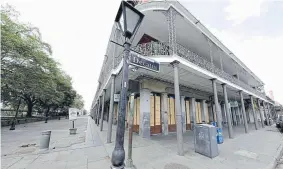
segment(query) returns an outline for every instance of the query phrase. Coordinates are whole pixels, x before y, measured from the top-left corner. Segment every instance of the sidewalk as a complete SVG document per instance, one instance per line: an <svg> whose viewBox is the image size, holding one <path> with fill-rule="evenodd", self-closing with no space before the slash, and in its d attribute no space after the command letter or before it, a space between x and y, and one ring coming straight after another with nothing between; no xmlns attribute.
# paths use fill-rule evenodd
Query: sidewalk
<svg viewBox="0 0 283 169"><path fill-rule="evenodd" d="M270 169L275 167L277 158L281 155L283 146L283 137L274 126L267 126L263 129L261 128L257 131L255 131L253 125L250 125L250 130L249 134L244 134L244 130L243 127L238 127L234 129L235 135L234 139L225 138L224 144L219 145L220 155L212 159L206 157L194 152L192 132L189 131L184 134L184 146L185 154L183 157L177 155L177 142L175 133L171 133L167 136L158 135L153 136L149 139L144 139L134 133L133 142L133 161L135 166L139 169L173 169L177 168L188 169ZM92 135L98 134L104 144L107 153L111 158L111 154L114 148L114 143L116 131L116 126L113 127L112 136L112 143L106 145L107 127L107 122L104 123L104 129L101 133L92 119L89 125L96 130L91 130L94 134ZM125 132L125 142L126 160L127 158L128 132ZM111 165L109 160L105 160L101 166L101 168L107 168ZM97 165L101 165L98 162Z"/></svg>
<svg viewBox="0 0 283 169"><path fill-rule="evenodd" d="M24 126L22 125L17 126L16 130L11 132L8 129L2 128L2 143L1 148L5 150L6 154L2 150L1 159L1 168L4 169L85 169L89 168L94 169L100 169L104 162L109 166L108 163L110 163L109 158L102 143L97 135L93 135L93 139L97 139L97 142L92 144L88 142L85 142L87 128L89 128L88 117L77 118L75 124L77 131L77 135L69 135L69 120L53 121L49 121L46 125L43 123L30 123ZM47 129L52 130L49 150L45 152L40 152L38 147L40 138L38 135L41 131ZM27 147L18 147L22 143L29 143L36 144L35 146ZM95 134L95 131L90 133ZM24 134L27 137L23 137ZM13 144L9 144L10 141Z"/></svg>
<svg viewBox="0 0 283 169"><path fill-rule="evenodd" d="M236 138L232 139L225 138L224 144L219 145L220 155L212 159L206 157L194 152L192 132L189 131L184 134L184 144L185 156L177 156L176 133L171 133L167 136L158 135L153 136L149 139L143 139L135 133L133 137L133 161L137 169L237 169L270 169L274 167L275 161L281 152L283 143L282 136L274 126L264 128L257 131L252 130L252 126L250 126L250 134L243 134L243 128L239 127L235 129L235 134ZM104 121L104 129L101 133L98 127L90 117L77 120L78 135L68 135L68 121L62 122L50 122L48 126L40 124L33 124L27 128L36 128L33 130L38 130L37 125L41 130L43 125L47 128L51 128L52 132L50 150L41 154L38 150L38 147L24 148L15 149L13 141L14 135L18 133L5 131L7 129L2 129L2 151L5 146L9 147L4 149L7 153L10 148L14 151L1 156L3 169L90 169L105 169L110 168L111 164L110 158L115 144L116 126L113 126L112 137L112 143L106 145L107 128L108 124ZM125 135L125 142L126 160L127 158L128 133L126 130ZM15 130L19 133L23 133L24 129L19 127ZM28 137L32 137L31 129L25 132L30 132ZM9 141L13 144L9 145ZM35 138L30 138L30 141ZM26 149L25 151L20 149Z"/></svg>

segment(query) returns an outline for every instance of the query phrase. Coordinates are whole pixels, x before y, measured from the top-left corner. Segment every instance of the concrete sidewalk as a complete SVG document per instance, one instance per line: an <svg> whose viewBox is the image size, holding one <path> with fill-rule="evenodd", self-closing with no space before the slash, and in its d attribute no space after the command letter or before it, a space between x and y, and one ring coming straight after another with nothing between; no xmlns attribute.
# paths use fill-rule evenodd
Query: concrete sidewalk
<svg viewBox="0 0 283 169"><path fill-rule="evenodd" d="M225 138L224 144L219 145L220 155L212 159L206 157L194 152L192 131L184 132L184 142L185 156L177 156L176 133L171 133L167 136L157 135L153 136L149 139L143 139L135 133L133 139L133 161L137 169L237 169L269 169L274 167L277 158L280 154L282 149L282 137L275 127L271 126L257 131L252 130L252 126L250 126L250 134L243 134L244 129L238 126L235 130L235 134L236 138L232 139ZM26 126L29 130L19 127L16 129L21 133L24 131L29 133L23 139L30 142L34 141L32 137L33 133L37 134L38 130L44 127L53 129L54 137L51 136L52 143L49 151L42 153L35 151L18 151L14 146L13 139L17 138L17 141L23 137L16 137L17 132L9 132L2 128L2 150L5 146L9 147L4 149L7 154L2 155L2 168L5 169L64 169L103 169L110 168L111 164L110 158L115 144L116 126L113 127L112 136L112 143L106 145L107 123L104 124L104 129L101 133L98 127L90 117L85 117L77 120L78 134L73 136L68 134L68 121L51 122L47 125L31 124L31 126ZM128 132L125 132L125 149L127 158ZM7 153L9 148L16 151L10 151L13 153ZM85 142L80 138L85 136ZM9 141L13 143L9 146Z"/></svg>
<svg viewBox="0 0 283 169"><path fill-rule="evenodd" d="M76 120L75 125L77 129L77 135L69 135L69 120L54 121L50 121L47 123L32 123L16 126L16 130L11 132L8 128L2 128L2 149L1 160L1 168L4 169L88 169L86 168L100 169L104 162L108 164L110 163L109 158L102 143L99 139L99 136L92 132L93 136L92 138L97 140L97 142L85 142L86 134L91 132L86 132L87 127L89 118L85 116L86 117L81 117ZM38 147L40 138L40 134L42 130L51 130L50 150L44 152L40 152ZM21 144L35 143L35 146L27 147L20 147Z"/></svg>
<svg viewBox="0 0 283 169"><path fill-rule="evenodd" d="M224 144L219 145L220 155L212 159L206 157L194 152L193 139L192 132L189 131L184 134L184 144L185 154L183 157L177 155L177 142L175 133L171 133L167 136L158 135L153 136L149 139L144 139L134 133L133 142L133 161L135 166L139 169L173 169L177 168L192 169L269 169L275 167L277 158L282 155L283 141L282 136L274 126L267 126L256 131L252 128L254 128L252 124L250 124L250 130L249 134L244 134L244 127L235 127L234 131L235 135L235 139L229 139L225 137ZM93 130L87 130L95 134L92 135L98 135L104 146L107 154L110 158L113 150L116 131L116 126L113 127L112 143L106 145L107 123L104 124L104 129L101 133L92 119L89 125ZM127 158L128 132L125 132L125 142L126 160ZM107 168L111 165L109 160L105 160L101 166L101 168ZM227 135L225 129L223 133ZM97 138L93 140L96 142Z"/></svg>

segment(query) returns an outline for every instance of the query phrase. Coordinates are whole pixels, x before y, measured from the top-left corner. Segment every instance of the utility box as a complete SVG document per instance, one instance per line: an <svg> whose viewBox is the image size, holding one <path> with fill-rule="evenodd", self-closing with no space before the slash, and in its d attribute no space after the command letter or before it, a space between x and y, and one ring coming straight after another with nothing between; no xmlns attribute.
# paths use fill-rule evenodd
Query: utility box
<svg viewBox="0 0 283 169"><path fill-rule="evenodd" d="M194 135L195 141L195 152L199 153L208 157L213 158L219 155L217 140L216 138L217 134L217 128L212 125L206 124L196 124L195 129Z"/></svg>

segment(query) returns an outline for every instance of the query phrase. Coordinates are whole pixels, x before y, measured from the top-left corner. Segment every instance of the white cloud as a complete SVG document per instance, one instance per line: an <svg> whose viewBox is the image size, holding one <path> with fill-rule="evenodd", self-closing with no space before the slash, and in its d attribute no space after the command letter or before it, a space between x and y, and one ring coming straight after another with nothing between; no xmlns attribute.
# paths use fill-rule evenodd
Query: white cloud
<svg viewBox="0 0 283 169"><path fill-rule="evenodd" d="M263 5L264 0L230 0L230 4L223 10L229 14L226 17L227 20L231 20L235 23L233 24L239 24L243 22L250 17L259 17L263 12L267 12L267 8L262 8L262 3Z"/></svg>

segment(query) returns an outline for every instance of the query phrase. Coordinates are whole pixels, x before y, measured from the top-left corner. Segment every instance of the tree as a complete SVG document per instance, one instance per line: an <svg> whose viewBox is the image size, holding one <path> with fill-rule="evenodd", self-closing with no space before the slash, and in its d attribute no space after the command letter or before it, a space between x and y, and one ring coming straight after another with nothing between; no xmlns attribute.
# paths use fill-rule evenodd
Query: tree
<svg viewBox="0 0 283 169"><path fill-rule="evenodd" d="M83 109L84 107L84 102L82 96L80 94L76 94L76 96L74 100L74 104L73 102L72 107L79 109Z"/></svg>
<svg viewBox="0 0 283 169"><path fill-rule="evenodd" d="M46 118L46 120L48 116L50 111L55 112L59 107L66 106L64 105L65 99L65 94L72 91L71 80L68 76L64 76L65 74L58 70L56 72L52 72L50 73L48 78L46 78L47 81L42 85L43 90L40 90L44 93L39 97L39 101L41 105L45 110L45 114ZM68 106L73 102L74 98L71 98L70 103L65 105Z"/></svg>
<svg viewBox="0 0 283 169"><path fill-rule="evenodd" d="M77 94L76 93L72 86L71 79L66 73L59 68L59 64L51 58L52 52L50 45L42 41L40 32L37 28L30 25L19 22L18 19L19 13L7 4L6 6L1 6L1 35L2 33L1 42L2 47L1 54L1 100L4 105L7 105L12 107L18 111L21 105L25 104L28 110L27 116L31 116L34 108L45 113L46 118L50 112L56 112L57 110L66 111L70 105L72 105ZM83 103L79 102L77 104L83 107ZM16 120L17 112L15 118Z"/></svg>
<svg viewBox="0 0 283 169"><path fill-rule="evenodd" d="M1 27L1 35L2 33L1 42L2 47L1 54L1 84L3 92L6 97L2 101L8 100L13 101L12 99L8 99L7 97L10 96L14 98L22 98L27 104L28 110L28 116L31 116L32 108L36 103L37 91L42 88L38 88L38 83L42 78L42 72L48 71L47 68L51 62L45 62L48 60L52 60L48 57L51 55L51 46L41 40L41 35L38 29L29 25L23 24L18 21L19 13L14 10L11 6L7 5L8 6L1 6L1 20L2 18ZM17 99L13 100L17 103Z"/></svg>

